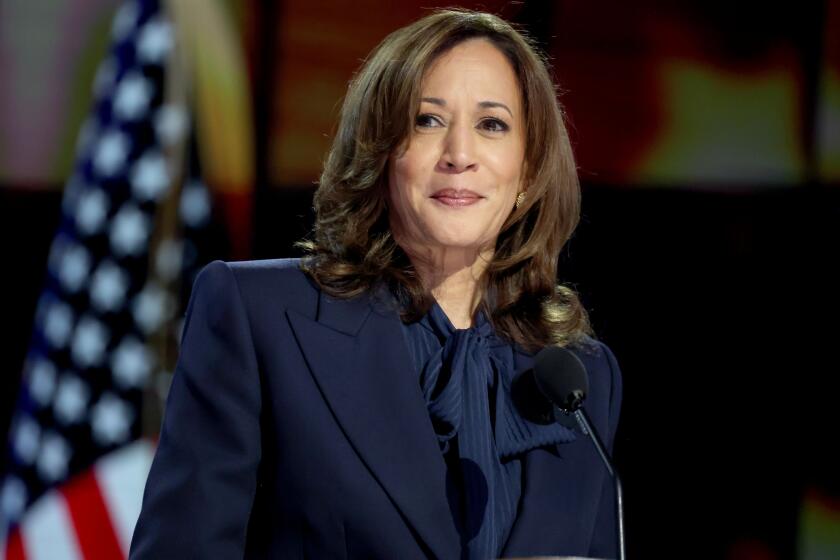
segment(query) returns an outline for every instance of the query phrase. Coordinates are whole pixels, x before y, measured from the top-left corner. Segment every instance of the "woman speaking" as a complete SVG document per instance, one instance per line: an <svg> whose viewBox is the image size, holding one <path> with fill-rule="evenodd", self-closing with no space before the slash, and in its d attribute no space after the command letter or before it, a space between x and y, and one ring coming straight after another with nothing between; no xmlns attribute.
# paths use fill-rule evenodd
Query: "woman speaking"
<svg viewBox="0 0 840 560"><path fill-rule="evenodd" d="M542 423L514 396L517 380L532 369L534 352L550 344L571 348L585 364L590 378L588 409L596 428L611 446L622 398L619 370L608 348L587 336L587 315L572 289L556 285L557 257L579 219L579 186L571 149L549 72L534 48L506 22L487 13L439 11L389 35L370 56L349 87L335 139L315 196L316 220L305 259L211 264L197 278L185 323L181 353L131 550L131 558L275 558L478 559L549 554L607 556L615 554L612 489L592 444L557 422Z"/></svg>

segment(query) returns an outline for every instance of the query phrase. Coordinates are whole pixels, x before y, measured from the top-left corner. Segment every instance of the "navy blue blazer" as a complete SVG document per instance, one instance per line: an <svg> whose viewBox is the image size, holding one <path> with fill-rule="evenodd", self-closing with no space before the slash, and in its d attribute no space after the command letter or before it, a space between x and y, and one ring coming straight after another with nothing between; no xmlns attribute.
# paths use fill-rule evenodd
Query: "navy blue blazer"
<svg viewBox="0 0 840 560"><path fill-rule="evenodd" d="M219 261L209 264L197 278L187 313L179 361L168 398L159 444L146 486L141 514L131 544L130 559L324 558L329 559L459 559L460 541L446 495L446 469L395 310L377 304L373 296L338 301L322 293L292 259L227 264ZM564 555L614 556L614 510L611 484L590 441L580 436L576 441L528 451L523 457L523 484L520 506L503 556ZM591 350L579 353L590 375L589 414L609 446L616 431L621 396L620 373L610 350L596 342Z"/></svg>

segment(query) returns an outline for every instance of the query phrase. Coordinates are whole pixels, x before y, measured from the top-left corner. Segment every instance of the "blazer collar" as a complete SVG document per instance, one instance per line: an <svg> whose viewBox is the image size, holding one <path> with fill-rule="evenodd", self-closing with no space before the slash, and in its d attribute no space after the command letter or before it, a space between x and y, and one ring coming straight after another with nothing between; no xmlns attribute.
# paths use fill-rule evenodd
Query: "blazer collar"
<svg viewBox="0 0 840 560"><path fill-rule="evenodd" d="M460 557L460 538L446 498L446 470L428 414L395 308L388 298L376 293L347 300L332 298L321 292L315 321L293 310L287 310L287 316L313 376L338 421L356 451L416 533L429 556L444 559Z"/></svg>
<svg viewBox="0 0 840 560"><path fill-rule="evenodd" d="M318 299L318 306L316 312L316 321L321 325L350 336L357 336L372 310L374 301L373 297L367 295L350 299L341 299L332 297L320 291Z"/></svg>

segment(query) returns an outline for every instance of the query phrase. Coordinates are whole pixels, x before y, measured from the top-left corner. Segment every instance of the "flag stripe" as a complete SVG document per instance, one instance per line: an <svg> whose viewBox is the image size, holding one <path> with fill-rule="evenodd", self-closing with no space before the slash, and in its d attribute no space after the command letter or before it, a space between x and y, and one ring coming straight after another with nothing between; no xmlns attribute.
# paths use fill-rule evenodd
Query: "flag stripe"
<svg viewBox="0 0 840 560"><path fill-rule="evenodd" d="M72 532L72 523L65 499L60 493L53 491L45 495L32 506L22 524L22 537L26 544L27 559L32 560L81 560L82 556L76 539Z"/></svg>
<svg viewBox="0 0 840 560"><path fill-rule="evenodd" d="M110 513L114 529L124 551L127 555L132 534L140 513L144 488L154 453L154 446L149 441L141 440L123 449L118 450L106 456L95 465L95 473L102 496Z"/></svg>
<svg viewBox="0 0 840 560"><path fill-rule="evenodd" d="M26 556L22 538L19 529L15 528L9 536L7 543L6 556L6 560L25 560Z"/></svg>
<svg viewBox="0 0 840 560"><path fill-rule="evenodd" d="M88 559L118 560L125 557L112 525L109 514L92 470L88 470L83 473L62 487L61 491L65 498L70 512L72 521L78 541L84 557Z"/></svg>

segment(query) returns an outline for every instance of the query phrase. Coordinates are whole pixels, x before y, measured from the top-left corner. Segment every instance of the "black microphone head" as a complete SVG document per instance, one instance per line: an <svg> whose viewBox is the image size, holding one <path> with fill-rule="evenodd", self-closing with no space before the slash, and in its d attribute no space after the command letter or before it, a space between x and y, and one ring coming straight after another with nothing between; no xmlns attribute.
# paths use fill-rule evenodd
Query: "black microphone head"
<svg viewBox="0 0 840 560"><path fill-rule="evenodd" d="M585 367L578 357L568 349L555 346L549 346L538 352L535 358L534 374L536 383L540 391L556 406L567 412L572 412L581 407L588 393L588 379Z"/></svg>

